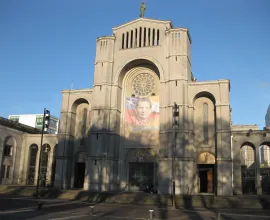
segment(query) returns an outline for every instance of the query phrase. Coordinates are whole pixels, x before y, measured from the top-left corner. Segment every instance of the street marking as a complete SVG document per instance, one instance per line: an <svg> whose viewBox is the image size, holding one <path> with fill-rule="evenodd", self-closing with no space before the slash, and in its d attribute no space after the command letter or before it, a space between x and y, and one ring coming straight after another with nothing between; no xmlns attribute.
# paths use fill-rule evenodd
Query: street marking
<svg viewBox="0 0 270 220"><path fill-rule="evenodd" d="M9 214L23 212L27 212L32 211L35 209L31 209L23 208L25 209L16 210L12 210L2 211L1 210L0 215L5 214Z"/></svg>
<svg viewBox="0 0 270 220"><path fill-rule="evenodd" d="M51 220L62 220L76 218L85 217L90 215L80 215L78 216L71 216L59 218L48 219Z"/></svg>
<svg viewBox="0 0 270 220"><path fill-rule="evenodd" d="M36 206L32 206L27 208L23 208L12 210L0 211L0 215L5 214L9 214L22 212L26 212L33 211L37 210L37 204ZM45 208L45 211L47 207L53 207L58 206L72 204L77 202L64 202L66 203L61 203L47 204L43 204L43 211ZM83 208L85 207L81 207L79 208ZM67 212L65 211L64 211L62 212Z"/></svg>
<svg viewBox="0 0 270 220"><path fill-rule="evenodd" d="M133 218L126 216L101 216L105 218L107 218L105 217L110 218L121 219L126 218L136 220L147 220L147 218ZM62 220L76 218L85 217L90 215L80 215L78 216L71 216L59 218L48 219L51 220ZM100 215L93 215L94 217L98 217ZM155 219L158 220L162 220L160 219Z"/></svg>
<svg viewBox="0 0 270 220"><path fill-rule="evenodd" d="M224 213L219 213L221 214L227 216L225 215L234 216L248 217L261 218L270 218L270 216L258 215L252 215L242 214L238 214Z"/></svg>

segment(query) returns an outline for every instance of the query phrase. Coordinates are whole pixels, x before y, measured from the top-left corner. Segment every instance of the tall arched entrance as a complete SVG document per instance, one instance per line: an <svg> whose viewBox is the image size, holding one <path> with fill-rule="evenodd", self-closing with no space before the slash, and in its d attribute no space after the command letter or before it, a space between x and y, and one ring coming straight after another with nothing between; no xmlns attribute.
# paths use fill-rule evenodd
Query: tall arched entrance
<svg viewBox="0 0 270 220"><path fill-rule="evenodd" d="M203 152L198 155L197 160L198 181L198 185L199 193L214 193L215 191L215 161L216 163L215 157L214 155L208 152Z"/></svg>
<svg viewBox="0 0 270 220"><path fill-rule="evenodd" d="M156 162L157 157L155 152L153 150L149 149L130 149L127 153L127 157L126 157L128 164L127 162L126 166L128 169L128 180L129 186L128 190L131 191L145 191L152 188L152 187L156 187L158 182L157 179L157 160Z"/></svg>
<svg viewBox="0 0 270 220"><path fill-rule="evenodd" d="M127 185L126 190L133 191L144 191L148 188L157 187L157 164L155 160L159 147L160 113L160 74L156 65L150 61L145 59L138 59L130 62L123 68L119 76L119 81L122 85L121 116L121 147L120 153L125 162L124 166L121 168L120 172Z"/></svg>
<svg viewBox="0 0 270 220"><path fill-rule="evenodd" d="M241 168L242 188L242 193L245 194L256 194L256 168L255 151L255 147L253 144L249 143L244 143L241 147L240 152Z"/></svg>
<svg viewBox="0 0 270 220"><path fill-rule="evenodd" d="M84 184L85 174L85 170L86 166L85 164L86 156L84 152L82 152L77 154L75 165L74 180L74 188L83 188Z"/></svg>

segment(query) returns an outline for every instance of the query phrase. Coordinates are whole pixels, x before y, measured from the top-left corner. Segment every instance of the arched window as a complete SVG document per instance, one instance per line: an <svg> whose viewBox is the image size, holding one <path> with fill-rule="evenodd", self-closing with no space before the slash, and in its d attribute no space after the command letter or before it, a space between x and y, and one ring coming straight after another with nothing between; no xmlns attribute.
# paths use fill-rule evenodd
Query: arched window
<svg viewBox="0 0 270 220"><path fill-rule="evenodd" d="M130 48L133 48L133 30L131 31L130 44Z"/></svg>
<svg viewBox="0 0 270 220"><path fill-rule="evenodd" d="M126 35L126 49L130 48L129 47L129 32L127 32Z"/></svg>
<svg viewBox="0 0 270 220"><path fill-rule="evenodd" d="M53 161L52 165L51 180L51 184L53 187L55 178L56 162L56 158L57 154L58 144L56 144L53 151Z"/></svg>
<svg viewBox="0 0 270 220"><path fill-rule="evenodd" d="M124 49L124 40L125 36L123 32L122 37L122 49Z"/></svg>
<svg viewBox="0 0 270 220"><path fill-rule="evenodd" d="M152 29L148 28L148 46L151 46L151 30Z"/></svg>
<svg viewBox="0 0 270 220"><path fill-rule="evenodd" d="M160 41L159 28L157 31L157 45L159 46L160 45Z"/></svg>
<svg viewBox="0 0 270 220"><path fill-rule="evenodd" d="M146 28L144 28L144 32L143 45L145 48L146 44Z"/></svg>
<svg viewBox="0 0 270 220"><path fill-rule="evenodd" d="M155 33L155 29L153 29L152 42L152 46L156 45L155 44L155 36L156 38Z"/></svg>
<svg viewBox="0 0 270 220"><path fill-rule="evenodd" d="M87 116L87 108L84 108L83 112L82 125L82 136L84 136L86 132L86 128Z"/></svg>
<svg viewBox="0 0 270 220"><path fill-rule="evenodd" d="M12 155L12 146L7 144L6 144L4 148L4 156L7 157L11 157Z"/></svg>
<svg viewBox="0 0 270 220"><path fill-rule="evenodd" d="M135 32L135 39L133 40L135 40L134 44L134 48L138 47L137 46L138 40L138 31L136 27Z"/></svg>
<svg viewBox="0 0 270 220"><path fill-rule="evenodd" d="M38 150L38 146L34 144L30 146L29 159L29 164L28 173L27 184L29 185L33 185L35 181L36 165L36 159Z"/></svg>
<svg viewBox="0 0 270 220"><path fill-rule="evenodd" d="M47 182L47 178L48 162L50 150L51 149L49 145L48 144L44 144L42 148L41 161L40 178L40 184L41 186L45 186Z"/></svg>
<svg viewBox="0 0 270 220"><path fill-rule="evenodd" d="M204 140L204 144L208 144L208 105L209 104L205 103L203 105L203 132Z"/></svg>
<svg viewBox="0 0 270 220"><path fill-rule="evenodd" d="M139 32L139 47L143 46L142 45L142 27L140 27Z"/></svg>

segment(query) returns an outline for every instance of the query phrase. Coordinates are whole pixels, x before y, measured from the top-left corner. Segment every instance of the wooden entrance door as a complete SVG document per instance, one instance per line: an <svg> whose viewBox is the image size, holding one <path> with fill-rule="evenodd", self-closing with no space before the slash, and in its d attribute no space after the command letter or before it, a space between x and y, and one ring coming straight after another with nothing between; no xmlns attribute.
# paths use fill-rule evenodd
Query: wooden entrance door
<svg viewBox="0 0 270 220"><path fill-rule="evenodd" d="M209 193L213 193L213 169L211 168L209 168L207 172L207 192Z"/></svg>
<svg viewBox="0 0 270 220"><path fill-rule="evenodd" d="M214 191L214 165L198 165L199 181L199 192L204 193L213 193Z"/></svg>

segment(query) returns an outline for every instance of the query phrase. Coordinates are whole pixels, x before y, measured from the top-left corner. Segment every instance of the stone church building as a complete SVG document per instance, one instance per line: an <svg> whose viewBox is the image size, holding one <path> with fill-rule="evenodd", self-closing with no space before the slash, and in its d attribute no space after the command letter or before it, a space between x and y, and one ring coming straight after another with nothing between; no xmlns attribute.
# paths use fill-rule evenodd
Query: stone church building
<svg viewBox="0 0 270 220"><path fill-rule="evenodd" d="M191 47L192 41L188 28L175 28L171 21L140 18L112 29L112 36L99 37L96 41L96 53L93 88L74 90L63 90L59 132L55 135L48 134L44 135L44 145L40 148L40 133L31 134L21 130L14 125L0 123L1 149L0 147L1 179L1 184L13 184L34 185L37 181L37 169L40 149L42 152L41 171L45 177L41 182L60 188L82 188L88 191L144 191L147 186L156 187L161 194L171 194L174 179L176 194L193 194L206 193L220 195L244 194L246 187L254 193L261 194L263 191L260 171L259 148L262 145L270 146L270 130L260 130L255 126L232 126L231 121L230 92L230 80L197 81L192 73ZM8 171L10 176L6 178Z"/></svg>

